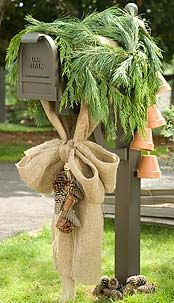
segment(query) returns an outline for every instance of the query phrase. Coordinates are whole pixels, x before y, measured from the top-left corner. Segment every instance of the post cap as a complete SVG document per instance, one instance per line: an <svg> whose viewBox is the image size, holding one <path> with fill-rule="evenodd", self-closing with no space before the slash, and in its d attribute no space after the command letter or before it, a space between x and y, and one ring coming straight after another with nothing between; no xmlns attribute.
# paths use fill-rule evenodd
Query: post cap
<svg viewBox="0 0 174 303"><path fill-rule="evenodd" d="M138 6L134 3L129 3L125 6L125 10L131 14L133 14L135 16L139 15L138 14Z"/></svg>

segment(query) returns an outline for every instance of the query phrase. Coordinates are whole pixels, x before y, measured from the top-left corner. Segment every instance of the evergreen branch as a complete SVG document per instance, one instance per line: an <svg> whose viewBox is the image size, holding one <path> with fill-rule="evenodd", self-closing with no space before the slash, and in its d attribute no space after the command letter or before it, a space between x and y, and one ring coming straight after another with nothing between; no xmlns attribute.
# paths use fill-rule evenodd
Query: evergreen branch
<svg viewBox="0 0 174 303"><path fill-rule="evenodd" d="M8 79L9 83L16 84L18 77L18 56L21 40L22 36L28 32L26 31L28 30L24 29L12 38L10 42L9 46L7 50L6 61L6 68L8 72Z"/></svg>
<svg viewBox="0 0 174 303"><path fill-rule="evenodd" d="M103 121L107 128L110 128L112 134L113 127L117 127L117 116L120 116L121 124L126 135L129 136L134 133L135 129L139 129L143 130L147 119L147 109L148 105L155 103L155 94L160 84L157 72L161 71L161 51L155 43L146 28L142 27L138 18L116 7L112 7L100 13L94 12L82 20L71 17L64 17L56 19L54 22L50 23L41 22L29 16L26 17L28 24L25 29L15 36L10 43L7 54L7 68L9 72L9 80L13 83L17 81L18 75L18 54L22 36L29 32L41 32L50 35L54 40L60 54L61 66L62 74L65 78L67 84L61 100L60 108L68 106L73 107L76 103L85 102L88 104L91 114L94 119ZM98 35L109 37L118 43L119 47L114 48L113 46L101 45ZM33 105L33 111L41 114L39 119L44 121L41 108L38 102ZM111 107L114 112L111 114Z"/></svg>

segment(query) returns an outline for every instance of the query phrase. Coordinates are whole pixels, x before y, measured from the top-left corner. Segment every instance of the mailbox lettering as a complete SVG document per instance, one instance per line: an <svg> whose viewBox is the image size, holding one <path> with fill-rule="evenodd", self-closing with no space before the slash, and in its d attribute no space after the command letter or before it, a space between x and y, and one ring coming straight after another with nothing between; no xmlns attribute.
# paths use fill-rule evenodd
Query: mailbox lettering
<svg viewBox="0 0 174 303"><path fill-rule="evenodd" d="M31 61L30 65L31 69L44 69L44 65L40 62L40 57L31 56L33 57L31 57Z"/></svg>
<svg viewBox="0 0 174 303"><path fill-rule="evenodd" d="M32 69L44 69L44 68L43 64L39 63L34 63L33 61L30 66Z"/></svg>
<svg viewBox="0 0 174 303"><path fill-rule="evenodd" d="M32 62L40 62L40 57L38 57L32 56L31 59Z"/></svg>

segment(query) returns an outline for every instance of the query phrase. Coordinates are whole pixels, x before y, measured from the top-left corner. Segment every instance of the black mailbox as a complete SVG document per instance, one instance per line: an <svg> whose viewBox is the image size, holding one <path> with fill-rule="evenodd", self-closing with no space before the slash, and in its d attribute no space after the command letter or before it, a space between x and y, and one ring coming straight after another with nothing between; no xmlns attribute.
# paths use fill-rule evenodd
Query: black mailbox
<svg viewBox="0 0 174 303"><path fill-rule="evenodd" d="M56 101L58 100L59 67L58 54L57 48L53 40L50 36L40 33L35 32L26 34L22 37L21 42L19 58L19 73L18 94L18 98L26 99Z"/></svg>

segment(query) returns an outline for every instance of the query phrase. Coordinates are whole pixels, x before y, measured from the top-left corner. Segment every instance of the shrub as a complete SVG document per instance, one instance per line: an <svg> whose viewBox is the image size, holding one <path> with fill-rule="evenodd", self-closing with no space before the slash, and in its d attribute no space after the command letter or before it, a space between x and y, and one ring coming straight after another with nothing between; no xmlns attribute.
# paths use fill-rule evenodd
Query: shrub
<svg viewBox="0 0 174 303"><path fill-rule="evenodd" d="M174 106L171 106L173 107L167 109L163 114L165 119L166 119L166 125L162 128L161 133L164 137L169 137L167 138L172 137L170 138L174 139Z"/></svg>

